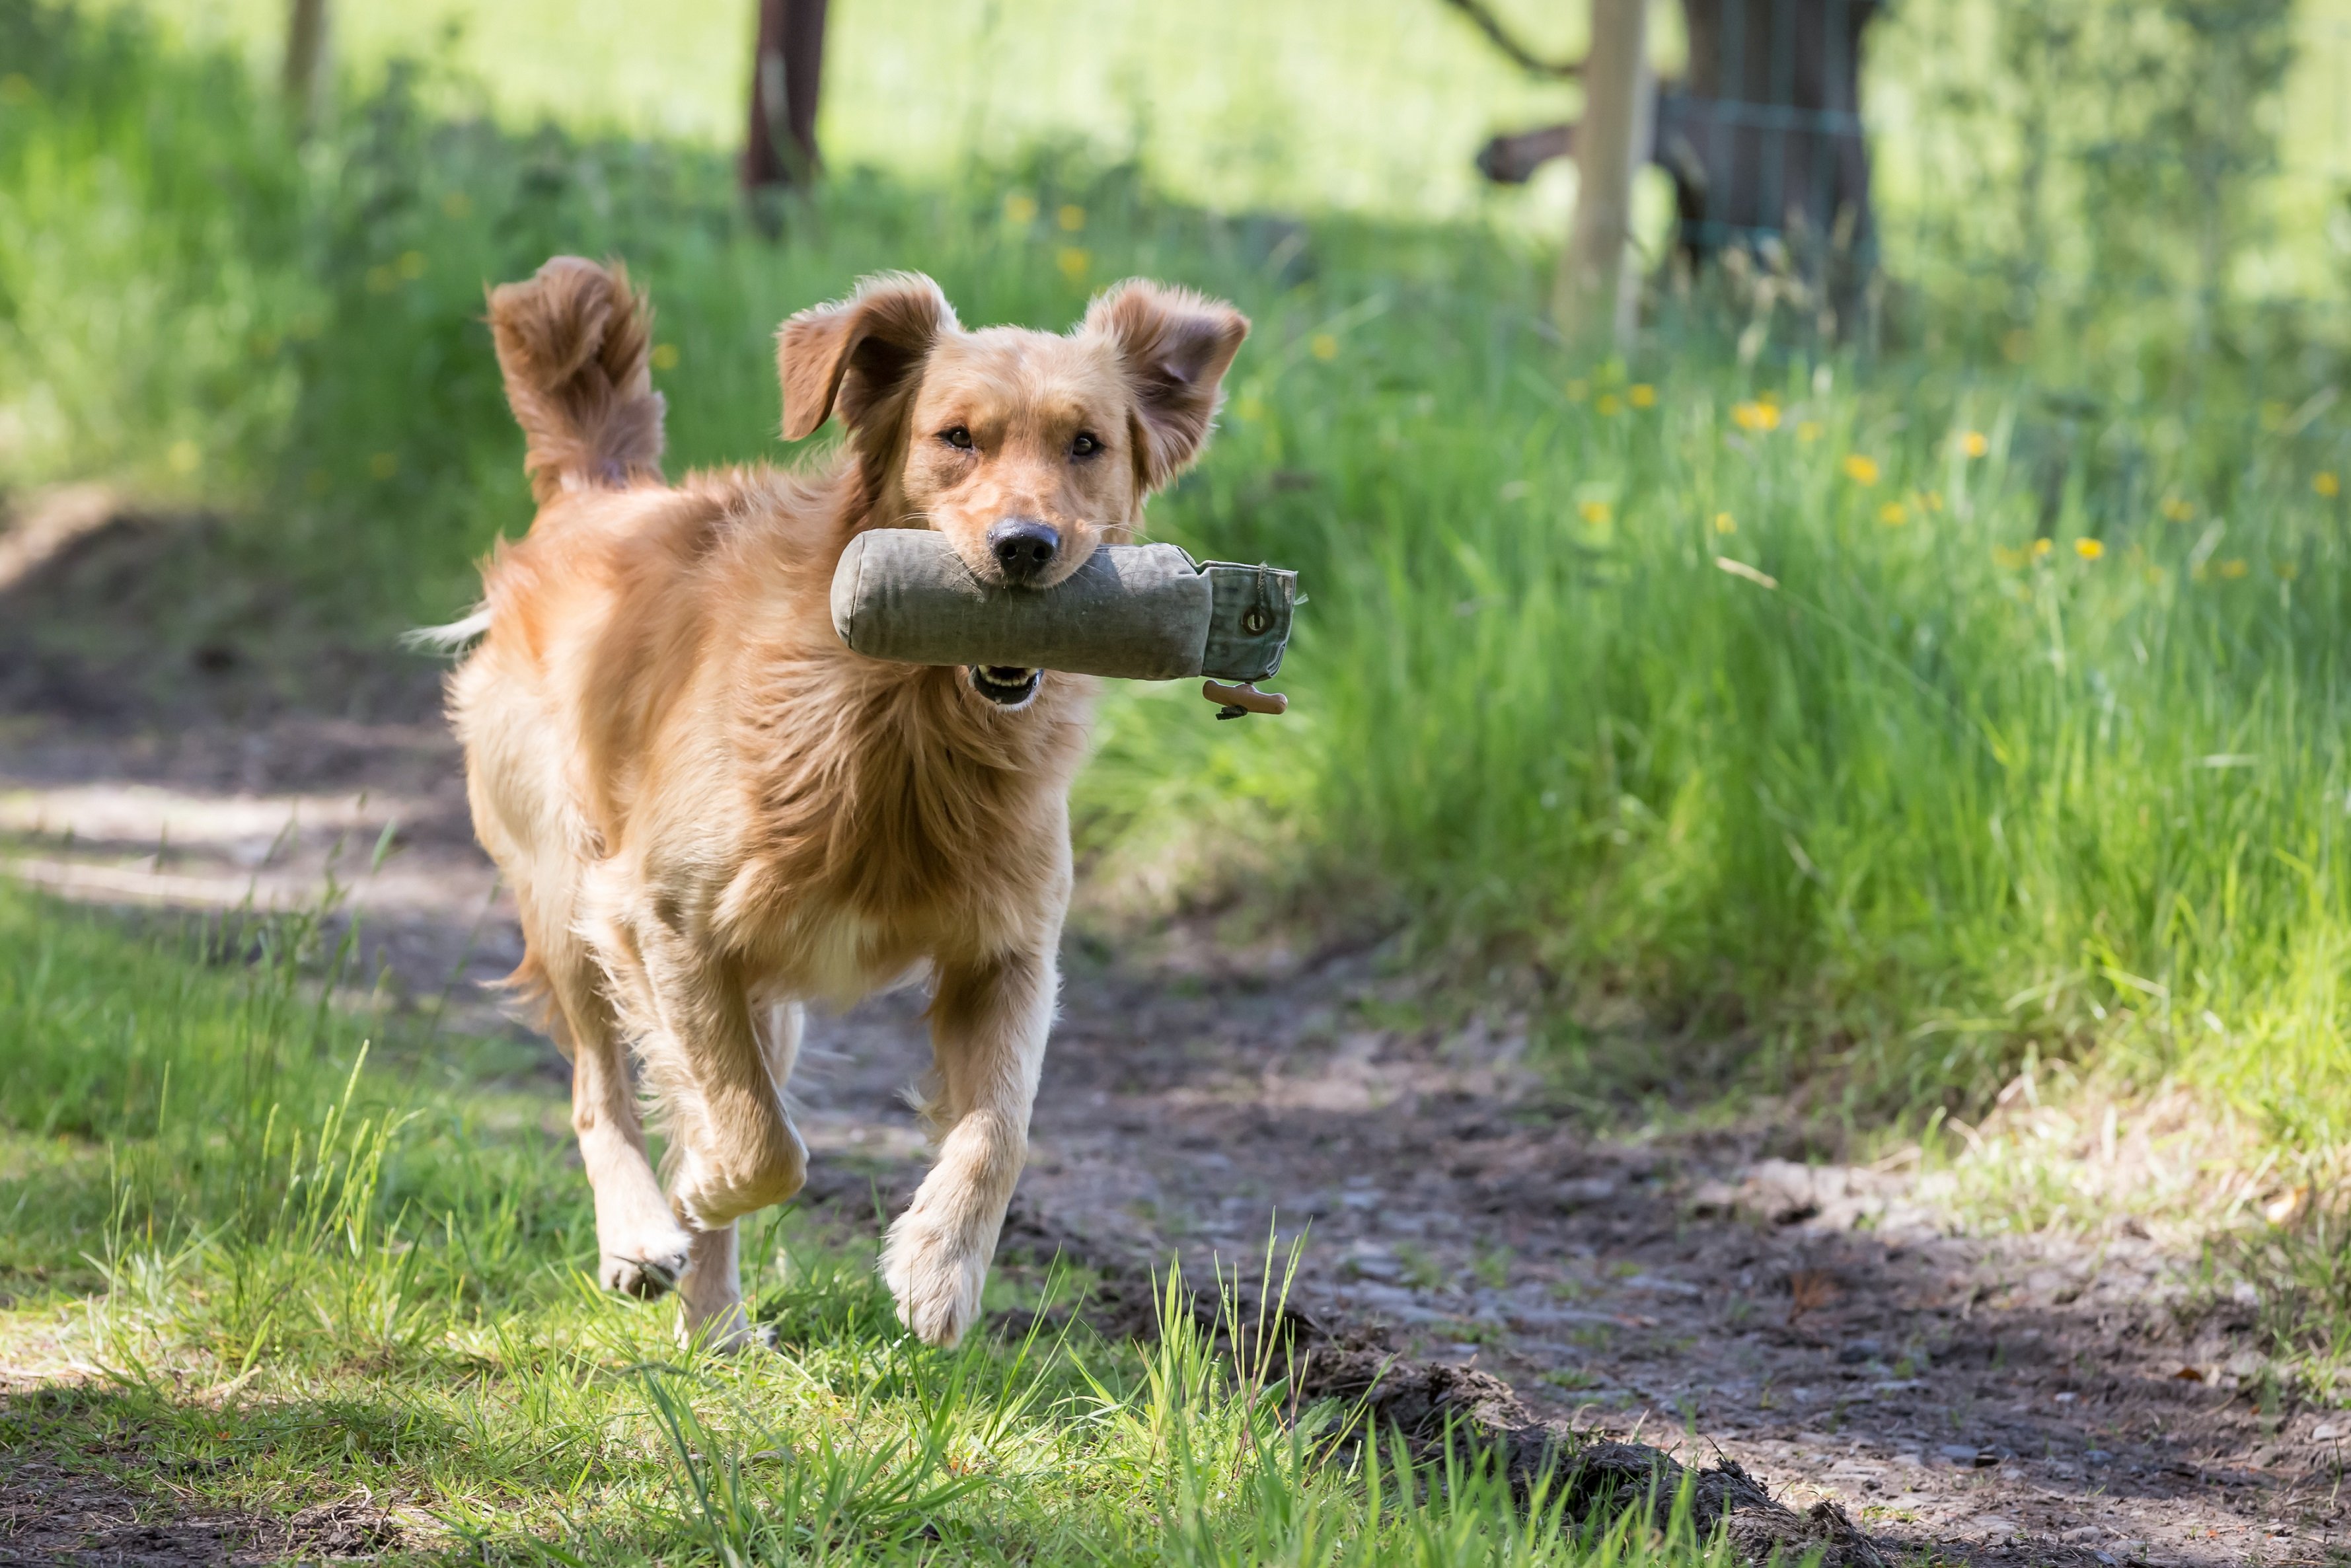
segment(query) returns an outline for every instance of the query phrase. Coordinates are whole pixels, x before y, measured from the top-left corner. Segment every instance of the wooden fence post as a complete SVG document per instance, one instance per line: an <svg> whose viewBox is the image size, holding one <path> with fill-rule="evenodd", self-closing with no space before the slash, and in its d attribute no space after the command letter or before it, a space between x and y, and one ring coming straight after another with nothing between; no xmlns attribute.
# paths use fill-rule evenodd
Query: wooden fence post
<svg viewBox="0 0 2351 1568"><path fill-rule="evenodd" d="M328 25L327 0L291 0L283 74L283 86L297 135L305 137L315 128L324 99Z"/></svg>
<svg viewBox="0 0 2351 1568"><path fill-rule="evenodd" d="M1646 50L1646 0L1592 0L1591 43L1582 75L1586 102L1573 140L1579 164L1578 195L1568 242L1556 276L1552 304L1555 321L1572 341L1608 340L1620 349L1629 347L1637 326L1639 272L1627 267L1634 176L1646 153L1647 119L1654 114L1655 87Z"/></svg>

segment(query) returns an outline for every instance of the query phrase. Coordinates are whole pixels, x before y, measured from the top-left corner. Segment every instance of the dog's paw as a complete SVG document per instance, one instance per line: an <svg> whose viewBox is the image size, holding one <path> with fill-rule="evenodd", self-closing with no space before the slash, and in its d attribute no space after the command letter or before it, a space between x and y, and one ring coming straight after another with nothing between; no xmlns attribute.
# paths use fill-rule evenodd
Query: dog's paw
<svg viewBox="0 0 2351 1568"><path fill-rule="evenodd" d="M640 1237L605 1248L601 1260L600 1280L605 1289L642 1300L654 1299L674 1289L685 1273L690 1259L691 1238L681 1228L668 1234Z"/></svg>
<svg viewBox="0 0 2351 1568"><path fill-rule="evenodd" d="M978 1315L989 1260L983 1250L962 1243L953 1233L933 1228L910 1212L893 1226L882 1266L883 1278L895 1301L900 1322L926 1343L944 1348L956 1346Z"/></svg>

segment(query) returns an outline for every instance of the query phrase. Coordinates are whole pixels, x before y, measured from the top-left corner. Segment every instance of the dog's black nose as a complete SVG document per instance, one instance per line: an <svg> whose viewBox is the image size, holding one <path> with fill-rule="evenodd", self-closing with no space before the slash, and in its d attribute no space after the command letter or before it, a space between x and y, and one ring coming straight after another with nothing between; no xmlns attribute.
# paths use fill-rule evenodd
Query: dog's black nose
<svg viewBox="0 0 2351 1568"><path fill-rule="evenodd" d="M1040 577L1057 556L1060 541L1056 529L1032 518L1012 518L995 525L988 533L988 544L1007 581L1017 584L1029 583Z"/></svg>

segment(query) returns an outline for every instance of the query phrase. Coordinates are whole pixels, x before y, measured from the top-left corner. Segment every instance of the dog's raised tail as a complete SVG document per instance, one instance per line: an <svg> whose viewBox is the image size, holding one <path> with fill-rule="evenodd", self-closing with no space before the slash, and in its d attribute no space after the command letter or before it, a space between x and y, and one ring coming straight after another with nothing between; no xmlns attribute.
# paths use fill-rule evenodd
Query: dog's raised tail
<svg viewBox="0 0 2351 1568"><path fill-rule="evenodd" d="M556 256L528 281L501 285L488 293L488 317L509 403L528 441L525 465L542 506L564 491L625 486L637 479L659 479L664 402L652 388L649 367L651 309L643 297L632 290L624 268L617 262L604 266L576 256Z"/></svg>

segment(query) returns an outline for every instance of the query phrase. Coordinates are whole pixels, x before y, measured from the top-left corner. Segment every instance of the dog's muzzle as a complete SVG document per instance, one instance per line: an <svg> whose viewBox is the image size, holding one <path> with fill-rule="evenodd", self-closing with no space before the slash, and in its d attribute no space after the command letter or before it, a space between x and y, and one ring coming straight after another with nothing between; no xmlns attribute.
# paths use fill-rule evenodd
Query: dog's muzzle
<svg viewBox="0 0 2351 1568"><path fill-rule="evenodd" d="M1040 668L1015 666L972 666L969 671L970 684L978 694L991 702L1008 707L1019 707L1034 697L1041 685L1043 672Z"/></svg>

